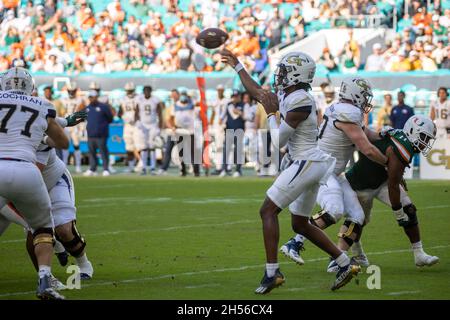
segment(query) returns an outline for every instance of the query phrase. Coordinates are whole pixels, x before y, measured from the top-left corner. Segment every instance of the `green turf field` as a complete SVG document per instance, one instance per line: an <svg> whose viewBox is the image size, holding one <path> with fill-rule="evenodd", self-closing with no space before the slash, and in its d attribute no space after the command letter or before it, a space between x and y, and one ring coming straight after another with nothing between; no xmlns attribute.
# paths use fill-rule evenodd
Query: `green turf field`
<svg viewBox="0 0 450 320"><path fill-rule="evenodd" d="M82 283L82 289L62 292L69 299L343 299L450 299L450 182L426 181L413 181L409 183L410 193L418 208L424 246L427 253L440 256L440 263L430 268L419 269L415 267L412 253L406 237L395 222L389 208L376 203L371 223L365 230L363 242L370 261L381 268L381 290L370 290L366 287L367 273L359 274L359 285L355 281L335 293L328 290L335 277L325 272L327 257L309 243L303 255L307 263L300 267L280 256L281 269L286 277L285 285L266 296L256 296L253 292L262 277L264 268L264 251L258 210L271 179L245 178L240 179L153 177L135 177L118 176L105 178L75 178L79 229L87 240L88 255L95 268L94 280ZM36 275L26 255L23 230L13 225L0 240L0 299L34 299ZM290 216L286 210L280 215L281 242L291 237ZM68 275L55 259L53 273L64 282ZM335 239L337 226L326 231Z"/></svg>

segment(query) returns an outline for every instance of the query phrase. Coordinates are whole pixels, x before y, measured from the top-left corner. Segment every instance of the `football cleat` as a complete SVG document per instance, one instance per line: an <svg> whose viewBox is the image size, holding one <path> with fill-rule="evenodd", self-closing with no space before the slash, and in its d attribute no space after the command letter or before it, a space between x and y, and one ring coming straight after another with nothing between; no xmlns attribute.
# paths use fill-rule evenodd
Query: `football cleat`
<svg viewBox="0 0 450 320"><path fill-rule="evenodd" d="M79 266L80 270L80 279L83 280L91 280L94 272L93 267L90 261L88 261Z"/></svg>
<svg viewBox="0 0 450 320"><path fill-rule="evenodd" d="M295 262L300 265L304 265L304 260L302 259L300 255L300 251L306 250L304 249L304 245L301 241L296 241L295 238L292 238L280 248L280 252L281 252L287 257Z"/></svg>
<svg viewBox="0 0 450 320"><path fill-rule="evenodd" d="M362 267L368 267L370 264L368 259L366 255L364 253L353 257L352 258L352 262L353 260L356 264L361 266Z"/></svg>
<svg viewBox="0 0 450 320"><path fill-rule="evenodd" d="M431 266L439 262L439 257L436 256L432 256L425 253L423 253L415 255L415 265L418 267Z"/></svg>
<svg viewBox="0 0 450 320"><path fill-rule="evenodd" d="M361 267L357 265L351 263L344 267L339 267L339 271L337 272L336 279L331 288L332 292L344 286L351 281L352 278L358 275L359 272L361 272Z"/></svg>
<svg viewBox="0 0 450 320"><path fill-rule="evenodd" d="M36 293L36 295L39 299L44 300L63 300L66 298L65 297L57 292L51 285L51 276L52 275L48 274L39 279L39 281Z"/></svg>
<svg viewBox="0 0 450 320"><path fill-rule="evenodd" d="M259 287L255 290L255 294L266 294L273 290L274 289L282 285L285 281L284 275L281 273L279 269L277 269L274 276L272 277L268 277L266 271L262 279Z"/></svg>
<svg viewBox="0 0 450 320"><path fill-rule="evenodd" d="M56 253L56 255L58 260L61 266L66 266L68 264L68 260L69 256L67 252L68 251L62 251L64 252Z"/></svg>
<svg viewBox="0 0 450 320"><path fill-rule="evenodd" d="M65 285L54 276L51 273L50 275L50 279L49 277L50 285L54 290L59 291L65 290L68 288Z"/></svg>

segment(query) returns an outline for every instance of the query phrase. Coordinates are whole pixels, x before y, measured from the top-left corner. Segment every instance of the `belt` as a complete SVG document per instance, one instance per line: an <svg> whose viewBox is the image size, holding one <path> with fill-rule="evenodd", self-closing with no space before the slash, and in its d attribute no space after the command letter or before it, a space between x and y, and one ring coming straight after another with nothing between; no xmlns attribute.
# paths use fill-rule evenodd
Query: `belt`
<svg viewBox="0 0 450 320"><path fill-rule="evenodd" d="M6 161L10 161L23 162L30 162L25 160L20 159L10 158L0 158L0 160Z"/></svg>

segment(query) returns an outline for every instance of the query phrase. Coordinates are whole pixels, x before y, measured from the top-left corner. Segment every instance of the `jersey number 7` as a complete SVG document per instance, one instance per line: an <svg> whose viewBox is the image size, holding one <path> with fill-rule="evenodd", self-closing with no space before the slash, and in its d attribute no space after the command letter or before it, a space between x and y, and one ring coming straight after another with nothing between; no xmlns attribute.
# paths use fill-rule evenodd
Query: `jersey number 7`
<svg viewBox="0 0 450 320"><path fill-rule="evenodd" d="M31 137L30 129L32 124L36 120L39 115L39 111L33 109L25 106L21 106L20 109L21 112L27 112L32 114L26 123L24 128L21 132L22 135L29 137ZM9 109L0 123L0 133L5 133L5 135L8 131L7 126L8 122L14 113L17 109L17 105L3 104L5 105L0 105L0 111L4 109Z"/></svg>

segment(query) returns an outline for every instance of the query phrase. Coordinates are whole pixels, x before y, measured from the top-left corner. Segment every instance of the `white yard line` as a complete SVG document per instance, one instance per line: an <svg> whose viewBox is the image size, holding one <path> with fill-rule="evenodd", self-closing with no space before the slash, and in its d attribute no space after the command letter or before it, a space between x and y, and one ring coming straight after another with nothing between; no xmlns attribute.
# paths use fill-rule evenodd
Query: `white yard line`
<svg viewBox="0 0 450 320"><path fill-rule="evenodd" d="M174 279L178 277L189 276L195 276L205 274L228 272L239 271L243 271L251 269L264 268L265 264L260 264L256 265L250 265L238 267L209 270L198 271L192 272L187 272L175 274L169 274L152 277L148 277L133 279L100 282L88 284L83 284L83 287L93 287L113 285L122 284L133 283L137 283L147 281L151 281L165 279L169 278ZM412 250L409 249L401 249L397 250L390 250L377 252L373 252L367 253L368 256L375 255L382 255L387 254L408 252ZM0 294L0 298L5 297L25 295L34 294L36 291L28 291L26 292L18 292L6 293ZM322 257L324 258L309 259L304 262L312 262L327 261L329 257ZM428 249L436 249L449 248L450 245L438 245L440 246L428 247ZM292 264L294 262L287 261L285 262L280 262L279 265ZM404 291L399 293L410 292L408 291Z"/></svg>
<svg viewBox="0 0 450 320"><path fill-rule="evenodd" d="M390 292L385 295L393 296L396 296L410 294L414 294L422 292L419 290L415 290L417 291L406 291L394 292Z"/></svg>

